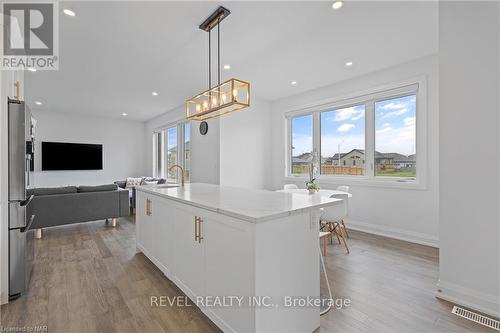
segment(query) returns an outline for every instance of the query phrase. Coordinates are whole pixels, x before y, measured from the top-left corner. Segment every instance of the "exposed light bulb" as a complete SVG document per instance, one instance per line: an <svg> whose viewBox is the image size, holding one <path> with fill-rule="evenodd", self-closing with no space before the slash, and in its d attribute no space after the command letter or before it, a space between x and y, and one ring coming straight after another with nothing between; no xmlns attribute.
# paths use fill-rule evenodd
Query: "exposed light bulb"
<svg viewBox="0 0 500 333"><path fill-rule="evenodd" d="M341 1L336 1L332 4L332 8L335 10L336 10L340 9L343 5L343 2Z"/></svg>
<svg viewBox="0 0 500 333"><path fill-rule="evenodd" d="M201 105L200 104L196 104L196 110L198 113L201 109Z"/></svg>
<svg viewBox="0 0 500 333"><path fill-rule="evenodd" d="M226 94L223 94L221 97L223 104L225 104L227 100L227 98Z"/></svg>
<svg viewBox="0 0 500 333"><path fill-rule="evenodd" d="M73 11L68 9L64 9L63 11L67 16L71 16L72 17L76 16L76 13Z"/></svg>

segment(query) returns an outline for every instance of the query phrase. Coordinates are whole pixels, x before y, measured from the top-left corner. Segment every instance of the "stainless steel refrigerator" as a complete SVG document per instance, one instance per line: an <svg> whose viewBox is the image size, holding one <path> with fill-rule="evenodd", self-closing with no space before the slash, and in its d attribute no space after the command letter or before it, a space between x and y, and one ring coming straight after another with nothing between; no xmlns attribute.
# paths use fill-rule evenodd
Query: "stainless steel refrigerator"
<svg viewBox="0 0 500 333"><path fill-rule="evenodd" d="M8 99L8 186L9 194L8 199L9 227L9 299L18 298L28 288L32 271L34 256L34 230L29 230L36 216L28 216L28 208L34 196L27 197L27 190L33 186L34 166L34 128L35 122L28 107L21 101Z"/></svg>

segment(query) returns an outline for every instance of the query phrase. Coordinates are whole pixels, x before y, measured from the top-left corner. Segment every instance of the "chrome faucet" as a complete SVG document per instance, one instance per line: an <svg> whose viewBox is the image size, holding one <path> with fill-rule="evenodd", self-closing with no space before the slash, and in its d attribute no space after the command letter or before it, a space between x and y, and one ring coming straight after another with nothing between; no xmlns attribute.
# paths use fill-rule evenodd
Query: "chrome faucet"
<svg viewBox="0 0 500 333"><path fill-rule="evenodd" d="M183 187L185 183L184 176L184 170L180 165L174 164L176 165L172 165L169 169L169 171L171 171L176 167L180 169L181 173L181 184Z"/></svg>

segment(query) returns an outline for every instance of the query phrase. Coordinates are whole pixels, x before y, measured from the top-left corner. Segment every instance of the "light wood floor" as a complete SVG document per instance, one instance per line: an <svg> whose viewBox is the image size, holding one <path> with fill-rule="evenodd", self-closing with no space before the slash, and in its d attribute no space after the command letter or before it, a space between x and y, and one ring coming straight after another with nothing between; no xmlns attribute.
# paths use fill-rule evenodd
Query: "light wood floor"
<svg viewBox="0 0 500 333"><path fill-rule="evenodd" d="M150 296L164 296L182 295L181 291L167 279L142 255L135 252L135 225L132 218L120 219L116 229L106 225L102 221L52 228L44 230L44 239L36 241L36 259L29 293L20 298L1 307L0 324L4 327L30 327L47 325L49 332L214 332L219 330L195 307L150 307ZM494 332L450 314L451 304L436 299L433 295L438 275L438 250L430 248L352 231L350 241L351 255L344 254L343 247L335 243L329 246L326 264L335 296L351 299L351 306L342 310L331 311L321 318L320 332Z"/></svg>

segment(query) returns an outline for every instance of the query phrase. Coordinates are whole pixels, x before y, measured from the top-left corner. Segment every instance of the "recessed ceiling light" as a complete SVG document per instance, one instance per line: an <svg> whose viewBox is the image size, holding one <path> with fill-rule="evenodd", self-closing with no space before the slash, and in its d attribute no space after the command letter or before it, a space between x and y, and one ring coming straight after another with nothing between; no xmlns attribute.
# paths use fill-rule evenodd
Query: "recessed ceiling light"
<svg viewBox="0 0 500 333"><path fill-rule="evenodd" d="M230 70L231 68L232 67L228 64L227 64L222 67L226 70Z"/></svg>
<svg viewBox="0 0 500 333"><path fill-rule="evenodd" d="M351 61L349 61L344 64L346 65L344 66L349 67L353 65L353 62Z"/></svg>
<svg viewBox="0 0 500 333"><path fill-rule="evenodd" d="M152 92L153 97L154 96L158 96L158 92L154 92L156 91Z"/></svg>
<svg viewBox="0 0 500 333"><path fill-rule="evenodd" d="M123 116L127 116L129 114L125 113L120 114Z"/></svg>
<svg viewBox="0 0 500 333"><path fill-rule="evenodd" d="M27 70L32 72L36 72L37 70L37 69L32 67L28 67Z"/></svg>
<svg viewBox="0 0 500 333"><path fill-rule="evenodd" d="M67 16L71 16L72 17L76 16L76 13L73 11L68 9L64 9L63 11Z"/></svg>
<svg viewBox="0 0 500 333"><path fill-rule="evenodd" d="M42 105L42 102L38 101L35 101L35 104L38 105Z"/></svg>
<svg viewBox="0 0 500 333"><path fill-rule="evenodd" d="M297 84L297 81L291 81L291 85L294 86L298 85Z"/></svg>
<svg viewBox="0 0 500 333"><path fill-rule="evenodd" d="M341 1L336 1L332 4L332 8L335 10L336 10L340 9L343 5L343 2Z"/></svg>

